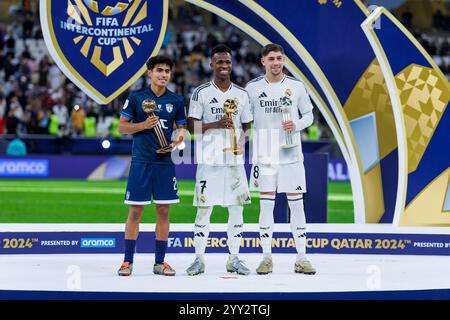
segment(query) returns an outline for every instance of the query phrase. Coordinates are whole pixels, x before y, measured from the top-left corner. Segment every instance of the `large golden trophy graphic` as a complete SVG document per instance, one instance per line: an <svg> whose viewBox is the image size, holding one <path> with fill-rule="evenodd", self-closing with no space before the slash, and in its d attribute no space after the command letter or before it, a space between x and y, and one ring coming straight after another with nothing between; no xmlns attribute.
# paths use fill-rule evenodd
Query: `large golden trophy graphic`
<svg viewBox="0 0 450 320"><path fill-rule="evenodd" d="M237 112L238 108L238 100L239 99L236 98L232 99L228 99L223 103L225 117L226 117L232 121L233 121L233 115L233 114ZM225 148L224 147L223 152L230 152L237 153L241 151L238 146L237 141L236 133L235 129L234 122L233 123L233 127L228 129L230 135L231 147Z"/></svg>
<svg viewBox="0 0 450 320"><path fill-rule="evenodd" d="M157 150L157 154L161 154L161 155L169 153L171 153L172 149L172 145L168 144L161 127L159 121L156 126L153 128L155 131L158 140L161 146L161 148ZM150 117L155 116L154 112L156 108L156 104L155 100L147 99L142 102L142 108L145 113Z"/></svg>

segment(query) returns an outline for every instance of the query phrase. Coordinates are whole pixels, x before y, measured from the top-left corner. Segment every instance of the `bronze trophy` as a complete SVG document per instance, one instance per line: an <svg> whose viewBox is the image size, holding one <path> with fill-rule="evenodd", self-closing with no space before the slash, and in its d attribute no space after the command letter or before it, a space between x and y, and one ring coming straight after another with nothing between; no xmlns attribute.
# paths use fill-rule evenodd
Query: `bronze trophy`
<svg viewBox="0 0 450 320"><path fill-rule="evenodd" d="M233 115L238 109L238 102L237 98L233 98L235 99L228 99L223 103L225 117L226 117L232 121L233 121ZM233 127L228 129L230 135L231 147L225 148L224 147L223 152L230 152L237 153L241 150L238 147L236 133L235 129L233 124Z"/></svg>
<svg viewBox="0 0 450 320"><path fill-rule="evenodd" d="M163 131L159 122L158 122L154 129L158 140L161 146L161 148L157 150L157 154L161 154L161 155L169 153L171 153L172 149L172 145L168 144L163 132ZM142 108L145 113L150 117L155 116L156 102L153 100L149 99L145 99L142 103Z"/></svg>
<svg viewBox="0 0 450 320"><path fill-rule="evenodd" d="M283 121L287 121L292 119L291 117L291 113L292 101L290 97L291 97L292 93L290 89L286 89L285 94L280 100L281 109L283 117ZM285 143L280 147L283 148L291 148L296 146L297 145L293 143L293 133L291 132L285 132Z"/></svg>

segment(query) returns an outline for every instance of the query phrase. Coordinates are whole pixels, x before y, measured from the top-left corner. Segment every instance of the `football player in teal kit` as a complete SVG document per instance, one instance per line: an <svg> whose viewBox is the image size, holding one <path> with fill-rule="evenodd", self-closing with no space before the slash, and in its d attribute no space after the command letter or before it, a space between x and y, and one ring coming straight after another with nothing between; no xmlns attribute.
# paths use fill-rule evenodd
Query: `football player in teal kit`
<svg viewBox="0 0 450 320"><path fill-rule="evenodd" d="M175 275L175 270L164 261L169 230L169 208L170 204L179 202L175 172L175 167L172 161L170 152L163 154L157 153L161 146L156 130L159 125L166 140L173 149L183 141L183 130L177 130L172 141L174 123L178 129L184 129L186 122L184 102L184 98L166 89L172 73L173 63L169 58L157 56L147 60L147 73L151 80L150 87L131 92L122 109L119 125L120 134L133 134L132 159L124 202L130 206L125 229L125 259L118 272L122 277L131 275L133 267L133 257L139 230L139 222L145 206L150 204L152 196L155 204L157 217L155 233L155 262L153 270L155 274L170 276ZM154 115L150 116L141 108L144 100L153 100L155 107Z"/></svg>

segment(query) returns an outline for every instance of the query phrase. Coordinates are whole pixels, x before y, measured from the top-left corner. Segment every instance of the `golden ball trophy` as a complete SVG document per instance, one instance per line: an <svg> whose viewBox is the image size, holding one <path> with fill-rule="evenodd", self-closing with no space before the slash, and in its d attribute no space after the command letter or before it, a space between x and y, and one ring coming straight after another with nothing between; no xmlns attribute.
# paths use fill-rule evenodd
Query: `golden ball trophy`
<svg viewBox="0 0 450 320"><path fill-rule="evenodd" d="M171 153L173 148L170 144L168 144L160 124L158 120L157 125L153 128L155 132L161 148L157 150L157 154L159 154L163 155L169 153ZM150 117L155 116L154 110L155 111L156 109L156 103L154 100L150 99L145 99L142 103L142 108L145 113Z"/></svg>
<svg viewBox="0 0 450 320"><path fill-rule="evenodd" d="M230 139L231 143L231 147L225 148L224 147L223 152L228 152L237 153L241 151L238 146L235 128L233 120L233 114L237 112L238 108L238 102L237 98L233 98L235 99L228 99L223 103L225 117L229 119L233 122L233 127L226 130L229 130Z"/></svg>

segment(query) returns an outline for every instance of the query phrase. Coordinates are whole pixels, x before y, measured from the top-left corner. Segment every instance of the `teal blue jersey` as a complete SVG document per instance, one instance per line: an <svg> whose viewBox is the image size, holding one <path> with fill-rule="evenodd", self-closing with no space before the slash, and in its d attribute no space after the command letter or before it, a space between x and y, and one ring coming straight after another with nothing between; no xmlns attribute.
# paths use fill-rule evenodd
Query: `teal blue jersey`
<svg viewBox="0 0 450 320"><path fill-rule="evenodd" d="M154 113L158 116L161 127L168 144L172 142L172 136L174 128L174 124L179 125L186 124L186 120L184 98L174 93L167 89L165 93L159 97L154 94L150 88L145 88L140 90L131 92L126 101L121 112L121 116L128 118L134 123L144 122L148 116L142 109L142 102L146 99L150 99L155 101L157 107ZM154 129L149 129L138 132L133 135L132 161L147 162L158 164L173 164L170 153L165 155L159 155L155 152L162 147L160 144Z"/></svg>

